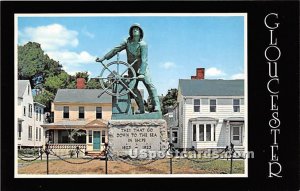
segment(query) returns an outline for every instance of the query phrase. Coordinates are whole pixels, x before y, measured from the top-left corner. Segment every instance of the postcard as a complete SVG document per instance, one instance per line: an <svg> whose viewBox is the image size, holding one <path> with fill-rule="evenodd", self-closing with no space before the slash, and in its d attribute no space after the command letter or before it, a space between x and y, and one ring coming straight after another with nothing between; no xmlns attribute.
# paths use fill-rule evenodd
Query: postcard
<svg viewBox="0 0 300 191"><path fill-rule="evenodd" d="M224 188L247 189L276 188L282 190L299 189L299 6L299 2L221 2L181 2L157 3L159 9L150 2L41 2L34 4L30 2L2 2L3 7L10 7L2 12L3 44L9 48L2 49L3 76L10 84L6 91L10 93L6 101L15 107L6 112L2 127L2 145L7 145L2 151L2 172L6 174L6 181L2 181L3 189L18 190L26 184L30 190L53 189L57 181L66 183L59 186L66 188L78 182L78 190L88 184L95 186L99 183L126 185L141 180L146 186L136 182L136 189L153 189L159 185L161 190L171 184L174 189L188 185L203 186L212 190ZM130 9L121 8L126 4ZM17 184L9 185L8 180Z"/></svg>

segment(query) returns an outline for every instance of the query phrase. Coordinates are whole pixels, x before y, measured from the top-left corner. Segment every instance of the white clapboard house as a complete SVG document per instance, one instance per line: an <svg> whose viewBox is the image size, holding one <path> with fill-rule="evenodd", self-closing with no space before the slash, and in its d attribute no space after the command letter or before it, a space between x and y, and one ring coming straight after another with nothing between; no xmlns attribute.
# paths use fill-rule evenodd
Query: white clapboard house
<svg viewBox="0 0 300 191"><path fill-rule="evenodd" d="M45 106L39 103L33 101L32 91L29 80L18 80L18 103L15 111L15 115L17 118L17 142L18 148L35 148L42 147L44 143L44 130L41 126L44 122L44 110Z"/></svg>
<svg viewBox="0 0 300 191"><path fill-rule="evenodd" d="M244 116L246 108L244 102L244 80L222 80L204 79L204 68L197 68L197 76L192 76L192 79L180 79L179 82L177 104L173 109L171 116L172 116L172 123L169 124L170 138L176 148L186 150L193 148L198 150L209 149L221 149L233 143L235 147L240 150L244 150L246 142Z"/></svg>

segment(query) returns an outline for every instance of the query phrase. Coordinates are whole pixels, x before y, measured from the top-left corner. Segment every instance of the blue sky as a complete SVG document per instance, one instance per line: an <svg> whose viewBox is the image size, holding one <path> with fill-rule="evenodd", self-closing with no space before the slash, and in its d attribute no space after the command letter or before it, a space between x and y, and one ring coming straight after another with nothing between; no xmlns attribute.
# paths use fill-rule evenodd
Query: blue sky
<svg viewBox="0 0 300 191"><path fill-rule="evenodd" d="M68 73L73 74L79 71L88 71L91 77L99 76L102 66L94 61L96 57L101 57L124 39L128 37L128 30L132 23L139 23L144 30L144 39L148 45L148 63L153 83L156 87L159 94L166 94L168 89L178 87L178 79L188 79L196 73L196 68L202 67L206 69L205 79L239 79L244 78L244 18L241 16L136 16L115 16L111 17L103 16L75 17L61 17L42 16L38 17L18 17L18 44L22 45L30 41L37 42L41 44L43 50L53 59L60 62ZM121 60L125 61L125 51L120 54ZM116 56L109 61L105 61L106 64L116 59Z"/></svg>

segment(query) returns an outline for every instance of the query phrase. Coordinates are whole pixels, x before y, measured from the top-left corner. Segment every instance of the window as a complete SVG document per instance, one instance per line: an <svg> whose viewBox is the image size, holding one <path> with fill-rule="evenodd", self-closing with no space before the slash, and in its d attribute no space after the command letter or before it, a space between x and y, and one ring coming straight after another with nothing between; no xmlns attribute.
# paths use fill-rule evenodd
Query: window
<svg viewBox="0 0 300 191"><path fill-rule="evenodd" d="M30 86L28 84L28 88L27 91L29 92L27 92L29 96L30 92Z"/></svg>
<svg viewBox="0 0 300 191"><path fill-rule="evenodd" d="M32 126L29 126L28 129L28 140L32 140Z"/></svg>
<svg viewBox="0 0 300 191"><path fill-rule="evenodd" d="M58 143L69 143L70 141L70 136L69 138L70 132L67 131L69 130L58 130ZM75 140L73 141L77 143L76 140L76 135L75 135L71 138Z"/></svg>
<svg viewBox="0 0 300 191"><path fill-rule="evenodd" d="M20 122L18 125L18 139L21 139L22 129L22 124Z"/></svg>
<svg viewBox="0 0 300 191"><path fill-rule="evenodd" d="M36 127L36 131L35 132L36 136L36 140L38 140L38 127Z"/></svg>
<svg viewBox="0 0 300 191"><path fill-rule="evenodd" d="M194 112L200 112L200 99L194 99Z"/></svg>
<svg viewBox="0 0 300 191"><path fill-rule="evenodd" d="M196 125L193 125L193 141L196 141Z"/></svg>
<svg viewBox="0 0 300 191"><path fill-rule="evenodd" d="M204 124L200 124L199 127L199 141L204 141Z"/></svg>
<svg viewBox="0 0 300 191"><path fill-rule="evenodd" d="M32 104L28 104L29 108L28 109L28 117L30 117L31 119L32 115Z"/></svg>
<svg viewBox="0 0 300 191"><path fill-rule="evenodd" d="M213 124L193 124L193 141L215 141L215 125Z"/></svg>
<svg viewBox="0 0 300 191"><path fill-rule="evenodd" d="M96 107L96 119L101 119L102 117L102 107Z"/></svg>
<svg viewBox="0 0 300 191"><path fill-rule="evenodd" d="M39 121L41 121L41 119L42 109L40 107L39 112Z"/></svg>
<svg viewBox="0 0 300 191"><path fill-rule="evenodd" d="M105 134L106 136L105 130L102 130L102 138L101 143L105 143Z"/></svg>
<svg viewBox="0 0 300 191"><path fill-rule="evenodd" d="M38 110L39 112L38 107L36 107L35 112L36 116L35 114L36 121L38 121Z"/></svg>
<svg viewBox="0 0 300 191"><path fill-rule="evenodd" d="M39 141L41 141L41 132L42 132L40 127L39 130Z"/></svg>
<svg viewBox="0 0 300 191"><path fill-rule="evenodd" d="M181 111L180 110L181 114L182 116L183 114L183 106L184 106L182 102L180 109Z"/></svg>
<svg viewBox="0 0 300 191"><path fill-rule="evenodd" d="M64 106L63 109L63 118L69 118L69 106Z"/></svg>
<svg viewBox="0 0 300 191"><path fill-rule="evenodd" d="M84 107L79 107L79 118L82 119L84 118Z"/></svg>
<svg viewBox="0 0 300 191"><path fill-rule="evenodd" d="M216 112L216 99L211 99L210 102L210 112Z"/></svg>
<svg viewBox="0 0 300 191"><path fill-rule="evenodd" d="M211 141L211 124L207 124L206 127L206 141Z"/></svg>
<svg viewBox="0 0 300 191"><path fill-rule="evenodd" d="M233 130L232 135L232 139L235 140L240 140L240 127L235 126L233 127L232 128L232 132Z"/></svg>
<svg viewBox="0 0 300 191"><path fill-rule="evenodd" d="M233 99L233 111L236 112L240 112L240 99Z"/></svg>
<svg viewBox="0 0 300 191"><path fill-rule="evenodd" d="M174 121L178 120L177 119L177 115L176 112L177 108L175 108L173 112L174 117Z"/></svg>
<svg viewBox="0 0 300 191"><path fill-rule="evenodd" d="M48 138L48 142L50 143L54 143L54 130L47 130L46 133L46 137Z"/></svg>
<svg viewBox="0 0 300 191"><path fill-rule="evenodd" d="M216 125L214 123L213 127L214 131L213 132L213 141L215 141L215 137L216 137L215 133L215 129Z"/></svg>
<svg viewBox="0 0 300 191"><path fill-rule="evenodd" d="M92 143L93 133L92 129L91 131L90 129L88 132L89 139L88 137L88 143Z"/></svg>
<svg viewBox="0 0 300 191"><path fill-rule="evenodd" d="M24 106L23 111L23 115L26 116L26 106Z"/></svg>
<svg viewBox="0 0 300 191"><path fill-rule="evenodd" d="M174 144L178 143L178 131L173 131L172 134L172 143L176 143Z"/></svg>

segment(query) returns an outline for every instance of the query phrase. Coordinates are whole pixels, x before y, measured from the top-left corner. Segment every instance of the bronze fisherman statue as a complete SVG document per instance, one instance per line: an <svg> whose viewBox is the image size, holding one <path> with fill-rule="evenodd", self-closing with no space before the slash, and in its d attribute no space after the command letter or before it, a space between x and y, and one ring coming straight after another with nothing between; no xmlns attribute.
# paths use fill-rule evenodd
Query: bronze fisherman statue
<svg viewBox="0 0 300 191"><path fill-rule="evenodd" d="M122 50L126 49L127 56L127 60L128 64L130 64L137 60L133 67L137 74L138 78L137 82L132 90L137 96L133 96L137 104L139 109L139 113L145 113L144 101L138 88L138 81L142 81L146 88L150 97L151 101L152 108L149 112L161 112L160 104L156 89L152 83L149 73L148 62L148 51L146 42L143 39L144 33L142 29L139 24L133 24L129 30L129 37L125 40L119 45L115 47L110 51L102 58L97 58L96 61L99 62L110 59ZM127 75L132 76L132 74L129 70Z"/></svg>

